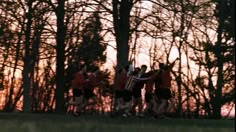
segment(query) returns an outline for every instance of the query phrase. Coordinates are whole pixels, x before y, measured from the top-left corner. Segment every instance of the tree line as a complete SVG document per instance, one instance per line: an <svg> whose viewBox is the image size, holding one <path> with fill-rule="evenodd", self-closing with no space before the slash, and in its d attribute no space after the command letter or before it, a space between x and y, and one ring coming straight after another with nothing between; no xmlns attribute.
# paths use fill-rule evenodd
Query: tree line
<svg viewBox="0 0 236 132"><path fill-rule="evenodd" d="M19 103L23 103L22 108L24 112L50 112L65 113L64 105L68 96L72 78L77 66L83 61L92 69L95 66L102 66L106 61L110 54L106 52L107 46L112 46L116 52L116 68L118 69L132 60L135 62L138 60L137 56L142 52L142 48L146 48L145 52L150 60L149 66L153 69L157 68L157 64L162 61L168 63L171 56L171 51L176 50L181 61L178 63L173 72L174 80L173 86L176 93L177 104L175 110L180 115L193 113L198 116L203 115L216 118L221 118L222 105L230 108L235 106L235 23L235 4L234 0L162 0L89 0L76 0L72 1L66 0L1 0L0 5L0 88L1 99L1 110L10 112L14 110ZM116 74L112 77L113 83L109 86L112 90L116 85ZM115 42L114 48L110 43Z"/></svg>

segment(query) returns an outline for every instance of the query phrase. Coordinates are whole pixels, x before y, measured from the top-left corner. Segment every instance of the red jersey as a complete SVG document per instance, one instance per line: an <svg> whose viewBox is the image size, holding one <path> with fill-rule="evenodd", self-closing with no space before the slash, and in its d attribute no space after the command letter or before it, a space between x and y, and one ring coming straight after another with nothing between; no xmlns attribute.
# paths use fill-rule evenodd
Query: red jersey
<svg viewBox="0 0 236 132"><path fill-rule="evenodd" d="M172 79L170 74L171 73L167 71L163 71L161 75L162 81L162 83L160 87L165 88L170 88L171 86L171 79Z"/></svg>
<svg viewBox="0 0 236 132"><path fill-rule="evenodd" d="M98 79L97 81L97 76L93 73L92 73L88 75L89 79L89 85L93 88L98 86L99 84Z"/></svg>
<svg viewBox="0 0 236 132"><path fill-rule="evenodd" d="M105 79L107 78L108 80L108 74L106 74L102 72L101 72L97 74L96 75L96 79L98 83L99 81L99 83Z"/></svg>
<svg viewBox="0 0 236 132"><path fill-rule="evenodd" d="M96 73L92 73L88 75L89 80L88 84L89 83L90 88L93 88L99 86L99 85L101 82L102 81L106 78L107 78L107 75L106 75L102 73L94 74Z"/></svg>
<svg viewBox="0 0 236 132"><path fill-rule="evenodd" d="M118 76L118 80L117 89L119 91L123 91L126 84L127 78L128 80L127 74L122 73Z"/></svg>
<svg viewBox="0 0 236 132"><path fill-rule="evenodd" d="M83 90L84 86L86 82L86 81L82 73L81 72L77 72L73 81L72 82L72 86L74 89L78 89Z"/></svg>
<svg viewBox="0 0 236 132"><path fill-rule="evenodd" d="M159 87L166 88L171 88L171 79L172 81L171 74L170 73L174 65L175 61L173 62L169 65L168 69L162 71L161 75L162 81L161 86Z"/></svg>

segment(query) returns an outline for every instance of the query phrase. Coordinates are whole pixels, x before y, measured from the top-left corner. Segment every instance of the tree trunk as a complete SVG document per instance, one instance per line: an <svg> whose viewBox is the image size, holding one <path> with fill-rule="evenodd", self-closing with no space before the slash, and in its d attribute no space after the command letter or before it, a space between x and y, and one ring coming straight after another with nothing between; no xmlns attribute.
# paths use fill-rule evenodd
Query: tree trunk
<svg viewBox="0 0 236 132"><path fill-rule="evenodd" d="M113 19L115 31L117 47L117 65L119 69L120 67L128 64L129 48L129 43L130 21L130 13L132 6L133 5L132 0L128 1L129 0L121 0L120 5L120 7L118 1L119 0L113 0Z"/></svg>
<svg viewBox="0 0 236 132"><path fill-rule="evenodd" d="M56 8L57 24L56 42L57 43L56 50L56 88L55 96L56 98L56 110L55 108L56 113L63 113L64 111L64 81L65 79L64 74L65 50L65 41L66 29L64 24L65 8L65 0L58 0L58 7Z"/></svg>
<svg viewBox="0 0 236 132"><path fill-rule="evenodd" d="M222 45L222 37L224 21L225 17L223 11L225 7L223 6L226 4L223 4L225 2L220 0L218 2L219 9L218 7L219 15L219 25L217 31L218 35L217 36L216 49L215 53L218 61L217 62L218 71L217 73L218 75L216 87L216 95L214 100L213 115L216 118L221 118L221 110L222 104L221 100L222 96L223 78L223 57L221 49Z"/></svg>
<svg viewBox="0 0 236 132"><path fill-rule="evenodd" d="M26 112L31 112L31 100L30 89L31 85L30 78L31 77L30 72L31 61L30 54L30 37L31 33L32 17L32 6L33 2L31 1L29 1L28 4L28 8L29 8L27 13L26 14L27 23L26 25L25 42L25 52L24 56L23 77L23 93L24 97L23 106L23 111Z"/></svg>

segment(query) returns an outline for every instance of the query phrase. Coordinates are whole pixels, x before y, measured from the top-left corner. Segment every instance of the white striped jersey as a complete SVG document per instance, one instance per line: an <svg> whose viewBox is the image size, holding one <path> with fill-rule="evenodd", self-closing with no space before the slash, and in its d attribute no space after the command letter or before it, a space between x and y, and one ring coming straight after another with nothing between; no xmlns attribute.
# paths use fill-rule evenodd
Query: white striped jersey
<svg viewBox="0 0 236 132"><path fill-rule="evenodd" d="M149 79L150 78L141 78L134 76L130 76L126 82L125 88L124 89L129 91L133 91L132 90L136 82L141 81L145 81Z"/></svg>

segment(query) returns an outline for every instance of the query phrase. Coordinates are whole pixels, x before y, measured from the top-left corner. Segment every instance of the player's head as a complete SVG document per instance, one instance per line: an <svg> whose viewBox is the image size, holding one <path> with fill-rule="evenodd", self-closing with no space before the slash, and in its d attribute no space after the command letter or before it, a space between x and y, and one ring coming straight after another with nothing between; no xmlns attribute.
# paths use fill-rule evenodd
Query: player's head
<svg viewBox="0 0 236 132"><path fill-rule="evenodd" d="M146 72L147 68L147 65L143 65L145 64L141 65L141 72L144 72L142 73Z"/></svg>
<svg viewBox="0 0 236 132"><path fill-rule="evenodd" d="M87 66L85 64L81 64L79 67L79 71L85 72L87 70Z"/></svg>

